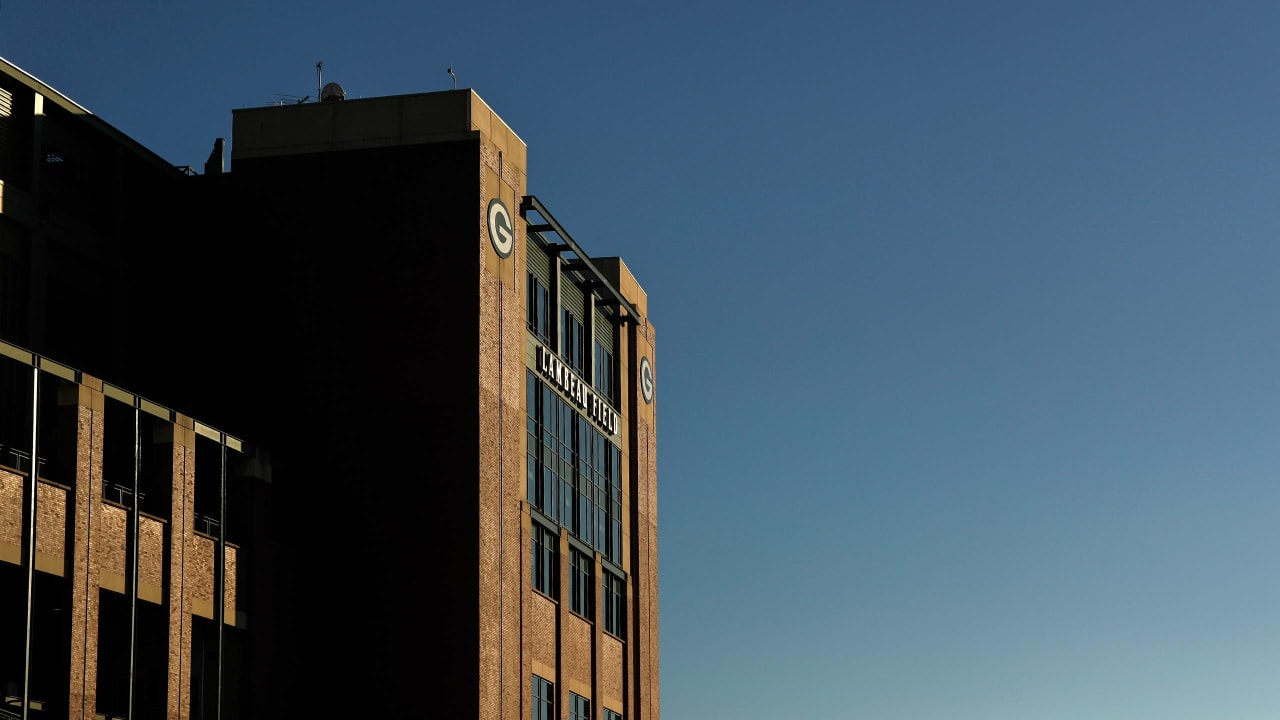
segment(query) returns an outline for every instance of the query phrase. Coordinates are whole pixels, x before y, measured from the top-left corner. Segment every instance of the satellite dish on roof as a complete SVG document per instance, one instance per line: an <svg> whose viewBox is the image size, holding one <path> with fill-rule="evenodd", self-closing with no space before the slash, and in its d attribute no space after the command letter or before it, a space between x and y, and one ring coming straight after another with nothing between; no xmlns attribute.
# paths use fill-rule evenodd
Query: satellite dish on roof
<svg viewBox="0 0 1280 720"><path fill-rule="evenodd" d="M321 102L336 102L345 100L346 94L344 89L337 82L331 82L324 85L321 91L320 98Z"/></svg>

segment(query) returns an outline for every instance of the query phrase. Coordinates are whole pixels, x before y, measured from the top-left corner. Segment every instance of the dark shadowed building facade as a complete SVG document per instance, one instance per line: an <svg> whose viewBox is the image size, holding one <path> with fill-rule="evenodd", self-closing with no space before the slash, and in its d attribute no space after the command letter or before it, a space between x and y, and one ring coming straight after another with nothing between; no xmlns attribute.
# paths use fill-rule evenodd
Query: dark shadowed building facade
<svg viewBox="0 0 1280 720"><path fill-rule="evenodd" d="M174 168L31 76L0 61L0 332L12 370L0 391L13 460L0 455L0 643L0 676L9 709L36 717L280 717L321 711L376 717L658 718L655 354L646 295L620 258L591 258L526 185L525 144L470 90L238 110L234 114L229 173L217 147L203 174ZM43 516L48 485L63 497L61 517ZM31 522L31 457L44 459ZM114 676L123 656L136 672Z"/></svg>

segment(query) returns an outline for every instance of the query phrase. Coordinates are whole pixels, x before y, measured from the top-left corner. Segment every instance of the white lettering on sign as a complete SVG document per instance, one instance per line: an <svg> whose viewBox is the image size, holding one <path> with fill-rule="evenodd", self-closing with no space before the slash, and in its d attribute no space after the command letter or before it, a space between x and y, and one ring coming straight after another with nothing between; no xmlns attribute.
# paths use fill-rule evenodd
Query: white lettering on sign
<svg viewBox="0 0 1280 720"><path fill-rule="evenodd" d="M579 377L554 353L539 344L537 350L537 365L539 372L562 391L598 425L612 435L617 434L620 418L619 414L584 381Z"/></svg>

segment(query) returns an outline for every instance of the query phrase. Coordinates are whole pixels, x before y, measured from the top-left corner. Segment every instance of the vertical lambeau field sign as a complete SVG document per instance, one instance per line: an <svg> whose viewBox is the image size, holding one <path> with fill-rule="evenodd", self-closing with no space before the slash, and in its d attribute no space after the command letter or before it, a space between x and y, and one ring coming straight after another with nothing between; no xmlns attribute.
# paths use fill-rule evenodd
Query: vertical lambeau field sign
<svg viewBox="0 0 1280 720"><path fill-rule="evenodd" d="M499 198L493 198L488 205L487 214L487 221L488 231L492 246L499 257L504 259L510 256L514 247L514 234L512 218L505 204Z"/></svg>

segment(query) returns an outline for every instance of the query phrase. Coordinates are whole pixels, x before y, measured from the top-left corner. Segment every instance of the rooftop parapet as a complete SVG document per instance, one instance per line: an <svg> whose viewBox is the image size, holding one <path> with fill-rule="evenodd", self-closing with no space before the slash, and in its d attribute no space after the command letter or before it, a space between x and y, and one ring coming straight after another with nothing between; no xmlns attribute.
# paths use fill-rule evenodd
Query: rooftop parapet
<svg viewBox="0 0 1280 720"><path fill-rule="evenodd" d="M479 136L487 138L505 152L505 160L524 173L527 146L472 89L462 89L429 93L242 109L233 111L232 164L239 160L361 149L381 148L466 140Z"/></svg>

